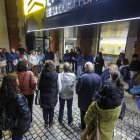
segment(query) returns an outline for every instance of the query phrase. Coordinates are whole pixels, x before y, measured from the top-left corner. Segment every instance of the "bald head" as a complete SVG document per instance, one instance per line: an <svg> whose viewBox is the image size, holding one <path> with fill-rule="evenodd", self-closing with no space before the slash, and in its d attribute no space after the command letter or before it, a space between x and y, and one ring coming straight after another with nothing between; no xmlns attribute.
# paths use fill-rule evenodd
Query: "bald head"
<svg viewBox="0 0 140 140"><path fill-rule="evenodd" d="M85 71L94 70L93 65L91 62L87 62L85 65Z"/></svg>

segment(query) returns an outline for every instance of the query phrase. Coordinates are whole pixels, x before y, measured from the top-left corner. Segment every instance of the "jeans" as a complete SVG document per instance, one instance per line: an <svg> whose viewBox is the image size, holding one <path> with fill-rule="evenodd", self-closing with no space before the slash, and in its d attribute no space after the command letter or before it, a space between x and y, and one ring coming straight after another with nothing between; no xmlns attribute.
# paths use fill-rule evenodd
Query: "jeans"
<svg viewBox="0 0 140 140"><path fill-rule="evenodd" d="M61 98L60 96L59 99L60 104L59 113L59 118L58 119L60 123L62 122L63 118L64 111L65 101L67 101L67 113L68 119L68 123L71 123L73 121L72 112L72 106L73 98L71 99L66 100Z"/></svg>
<svg viewBox="0 0 140 140"><path fill-rule="evenodd" d="M54 113L54 109L49 109L43 108L43 116L45 123L45 124L49 124L49 125L53 123Z"/></svg>
<svg viewBox="0 0 140 140"><path fill-rule="evenodd" d="M28 104L31 114L31 121L32 123L32 118L33 106L34 94L32 95L25 95L25 97L27 100Z"/></svg>
<svg viewBox="0 0 140 140"><path fill-rule="evenodd" d="M23 140L23 136L12 136L12 140Z"/></svg>
<svg viewBox="0 0 140 140"><path fill-rule="evenodd" d="M42 71L43 67L43 65L39 64L38 67L38 72L40 73Z"/></svg>
<svg viewBox="0 0 140 140"><path fill-rule="evenodd" d="M77 78L79 78L82 73L83 67L84 66L77 66Z"/></svg>
<svg viewBox="0 0 140 140"><path fill-rule="evenodd" d="M84 111L80 110L81 120L81 128L84 130L86 127L86 123L85 125L84 119L86 112L87 111Z"/></svg>
<svg viewBox="0 0 140 140"><path fill-rule="evenodd" d="M129 91L132 87L133 88L135 77L136 79L137 75L134 75L131 79L130 77L129 84Z"/></svg>

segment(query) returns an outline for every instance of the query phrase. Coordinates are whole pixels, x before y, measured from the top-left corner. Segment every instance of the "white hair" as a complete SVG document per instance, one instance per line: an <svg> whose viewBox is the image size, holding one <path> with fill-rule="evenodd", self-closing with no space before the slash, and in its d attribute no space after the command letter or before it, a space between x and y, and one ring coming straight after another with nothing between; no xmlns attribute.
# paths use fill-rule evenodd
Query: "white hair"
<svg viewBox="0 0 140 140"><path fill-rule="evenodd" d="M90 62L86 62L85 65L85 69L86 71L90 70L94 70L94 67L92 63Z"/></svg>

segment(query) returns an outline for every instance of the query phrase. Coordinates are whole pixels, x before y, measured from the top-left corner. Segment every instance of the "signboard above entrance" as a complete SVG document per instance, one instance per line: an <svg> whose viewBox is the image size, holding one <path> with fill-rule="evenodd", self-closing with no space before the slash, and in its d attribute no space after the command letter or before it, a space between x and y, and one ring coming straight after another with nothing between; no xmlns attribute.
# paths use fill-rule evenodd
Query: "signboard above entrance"
<svg viewBox="0 0 140 140"><path fill-rule="evenodd" d="M140 19L140 10L139 6L140 4L140 0L46 0L46 10L44 10L44 14L42 11L43 19L42 17L40 21L36 22L38 18L36 14L26 20L27 22L27 27L28 31L43 30L49 29L60 28L71 26L81 26L95 24L100 24L110 22L114 22L118 21L129 20Z"/></svg>
<svg viewBox="0 0 140 140"><path fill-rule="evenodd" d="M57 15L63 13L68 12L77 8L84 7L82 6L87 6L92 4L102 2L107 0L47 0L47 6L46 13L46 17L49 17Z"/></svg>

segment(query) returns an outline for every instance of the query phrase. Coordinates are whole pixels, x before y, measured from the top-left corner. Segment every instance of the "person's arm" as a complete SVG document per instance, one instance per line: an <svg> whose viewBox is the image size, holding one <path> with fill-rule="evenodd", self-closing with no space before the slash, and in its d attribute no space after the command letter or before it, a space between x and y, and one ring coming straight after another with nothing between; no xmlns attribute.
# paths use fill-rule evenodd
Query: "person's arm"
<svg viewBox="0 0 140 140"><path fill-rule="evenodd" d="M87 112L86 113L86 114L84 118L85 123L88 125L90 125L96 116L97 112L96 114L96 104L95 103L97 102L93 102L89 107Z"/></svg>
<svg viewBox="0 0 140 140"><path fill-rule="evenodd" d="M30 84L32 89L35 90L36 88L37 82L33 73L34 72L31 72L30 77L30 81L31 83Z"/></svg>
<svg viewBox="0 0 140 140"><path fill-rule="evenodd" d="M19 115L23 117L22 118L26 119L30 119L30 117L31 117L29 108L26 100L24 96L20 94L18 96L18 105L19 111ZM30 116L29 118L29 114Z"/></svg>
<svg viewBox="0 0 140 140"><path fill-rule="evenodd" d="M61 81L60 74L58 74L57 87L58 85L58 91L59 93L62 89L62 85Z"/></svg>
<svg viewBox="0 0 140 140"><path fill-rule="evenodd" d="M77 83L76 86L76 94L78 95L81 88L82 84L81 78L79 78Z"/></svg>

